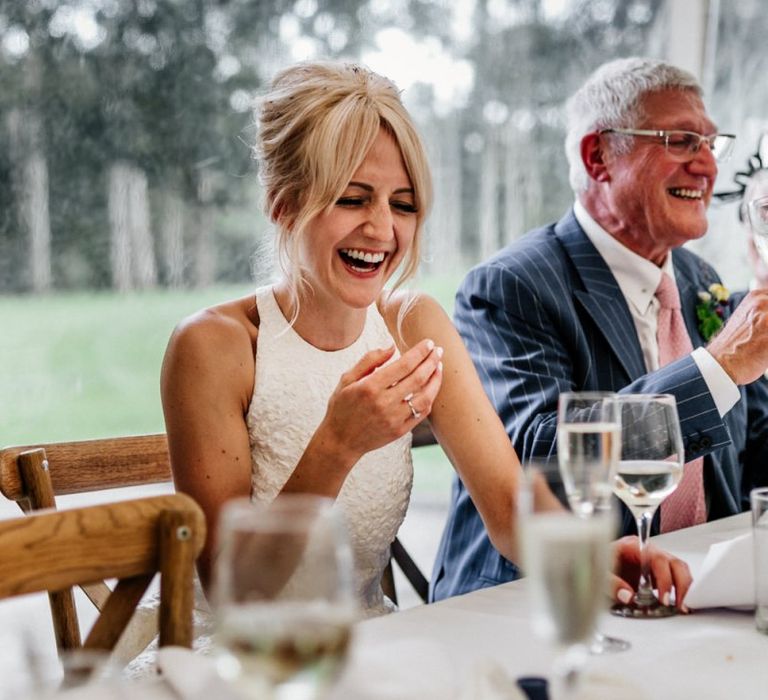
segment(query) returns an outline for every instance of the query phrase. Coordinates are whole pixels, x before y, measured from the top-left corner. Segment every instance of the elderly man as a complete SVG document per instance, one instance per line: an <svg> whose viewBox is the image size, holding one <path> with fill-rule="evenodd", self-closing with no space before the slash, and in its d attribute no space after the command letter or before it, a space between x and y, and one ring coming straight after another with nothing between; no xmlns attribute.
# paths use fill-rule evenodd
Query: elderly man
<svg viewBox="0 0 768 700"><path fill-rule="evenodd" d="M706 213L717 172L716 160L728 154L734 137L721 134L706 113L698 83L691 74L659 61L629 57L601 66L568 102L566 150L576 203L558 223L530 232L469 273L456 296L456 322L492 400L522 461L551 456L555 450L557 399L562 391L610 390L625 393L670 393L676 396L688 463L680 486L660 511L663 531L741 512L745 487L759 469L768 474L768 387L760 378L768 365L768 293L755 291L746 296L714 339L709 339L721 316L730 315L730 305L713 298L706 304L699 295L720 280L708 263L679 246L703 236L707 229ZM433 573L432 598L439 599L517 578L520 570L494 550L476 509L460 481L455 481L452 506ZM624 532L635 533L634 523L625 511Z"/></svg>

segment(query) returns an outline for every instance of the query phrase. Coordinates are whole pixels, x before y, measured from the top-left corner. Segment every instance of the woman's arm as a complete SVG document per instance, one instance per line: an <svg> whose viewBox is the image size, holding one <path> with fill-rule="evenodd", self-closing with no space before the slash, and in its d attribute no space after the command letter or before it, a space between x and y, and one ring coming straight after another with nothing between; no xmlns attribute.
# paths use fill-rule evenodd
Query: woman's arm
<svg viewBox="0 0 768 700"><path fill-rule="evenodd" d="M225 502L236 497L248 497L251 492L251 458L245 418L253 385L254 369L253 337L249 333L245 324L220 308L201 312L182 322L173 333L166 351L161 374L161 393L174 481L177 489L190 495L200 504L206 516L208 530L205 544L198 561L198 572L206 592L210 585L213 549L220 510Z"/></svg>
<svg viewBox="0 0 768 700"><path fill-rule="evenodd" d="M519 461L501 422L486 396L473 364L453 324L438 303L426 295L419 295L401 322L402 338L397 333L397 313L406 295L394 295L384 308L388 323L403 352L426 336L443 348L443 381L429 417L432 430L466 487L479 512L493 544L500 553L511 561L519 562L519 551L516 533L517 501L522 475ZM537 489L538 505L544 509L563 508L549 490Z"/></svg>
<svg viewBox="0 0 768 700"><path fill-rule="evenodd" d="M429 419L432 430L461 478L477 508L494 546L504 557L513 562L520 563L517 535L517 503L522 476L520 463L502 424L486 395L470 357L451 321L437 302L425 295L419 295L402 322L402 338L397 335L396 326L399 307L403 302L403 295L394 295L385 315L395 337L400 339L403 350L427 336L444 348L442 386L434 402ZM680 603L691 582L690 572L684 562L655 548L651 553L654 578L666 592L674 586ZM632 544L633 537L616 542L617 567L612 582L614 597L633 595L632 579L629 573L636 558L636 548ZM540 511L564 508L541 479L533 482L535 510Z"/></svg>

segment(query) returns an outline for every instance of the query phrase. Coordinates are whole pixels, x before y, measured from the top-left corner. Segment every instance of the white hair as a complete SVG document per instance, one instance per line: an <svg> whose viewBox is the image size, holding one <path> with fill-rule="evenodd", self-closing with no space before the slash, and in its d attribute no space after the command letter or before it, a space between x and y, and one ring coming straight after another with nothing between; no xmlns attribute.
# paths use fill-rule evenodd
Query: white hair
<svg viewBox="0 0 768 700"><path fill-rule="evenodd" d="M575 195L585 190L588 183L588 177L581 157L580 146L582 138L588 133L605 128L618 127L632 128L643 119L642 100L647 93L668 89L691 90L701 97L703 92L697 80L691 73L660 60L640 57L629 57L608 62L598 68L566 103L566 133L565 150L569 166L569 180Z"/></svg>

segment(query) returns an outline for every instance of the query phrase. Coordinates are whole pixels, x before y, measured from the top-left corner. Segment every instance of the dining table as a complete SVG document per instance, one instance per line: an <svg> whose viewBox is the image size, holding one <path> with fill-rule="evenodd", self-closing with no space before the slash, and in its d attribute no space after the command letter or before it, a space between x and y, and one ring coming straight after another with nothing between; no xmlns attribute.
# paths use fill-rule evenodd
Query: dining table
<svg viewBox="0 0 768 700"><path fill-rule="evenodd" d="M355 623L350 654L346 667L327 700L500 700L520 697L516 682L522 678L549 676L557 650L532 632L527 580L523 579ZM753 609L710 608L660 619L628 619L605 614L599 620L600 632L630 641L631 647L628 651L589 656L584 673L583 697L592 700L726 700L765 700L768 696L768 636L756 631ZM165 680L137 684L134 695L122 690L121 697L154 699L231 697L212 676L204 661L185 649L165 656ZM655 537L653 542L687 561L695 577L710 546L750 532L750 515L746 513ZM87 697L72 693L71 698Z"/></svg>
<svg viewBox="0 0 768 700"><path fill-rule="evenodd" d="M556 650L532 632L527 579L522 579L390 615L360 622L355 628L355 652L334 698L418 698L440 700L452 697L463 699L493 693L485 676L495 674L513 681L521 677L550 675ZM629 641L632 647L628 651L589 656L585 672L591 691L587 697L623 699L726 700L768 700L768 636L756 631L753 610L712 608L660 619L628 619L605 614L599 621L600 632ZM712 544L730 540L751 530L750 513L745 513L654 537L653 542L686 561L695 576ZM383 684L393 689L389 695L367 685Z"/></svg>

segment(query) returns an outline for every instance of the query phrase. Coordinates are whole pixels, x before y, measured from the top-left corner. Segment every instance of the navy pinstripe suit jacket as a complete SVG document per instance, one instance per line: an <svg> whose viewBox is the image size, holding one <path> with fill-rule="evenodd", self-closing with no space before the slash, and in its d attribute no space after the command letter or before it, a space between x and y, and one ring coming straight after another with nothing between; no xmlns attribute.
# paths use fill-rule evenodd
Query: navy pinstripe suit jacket
<svg viewBox="0 0 768 700"><path fill-rule="evenodd" d="M762 380L741 389L742 398L722 419L694 361L688 356L648 374L631 314L615 278L570 212L556 224L532 231L468 273L456 296L455 322L476 366L485 389L497 411L521 460L551 457L555 451L557 398L561 391L606 390L633 393L670 393L676 395L687 459L706 455L704 471L709 520L740 512L745 506L744 493L750 485L764 482L768 467L768 383ZM518 578L519 569L493 549L478 512L458 477L452 489L452 505L432 575L431 599L440 599ZM713 269L692 252L680 248L672 254L685 319L694 347L705 344L698 331L696 315L697 293L719 280ZM625 509L623 531L635 534L634 522Z"/></svg>

